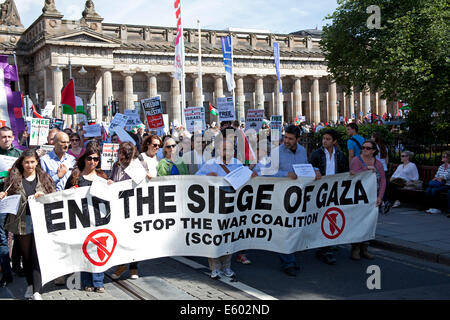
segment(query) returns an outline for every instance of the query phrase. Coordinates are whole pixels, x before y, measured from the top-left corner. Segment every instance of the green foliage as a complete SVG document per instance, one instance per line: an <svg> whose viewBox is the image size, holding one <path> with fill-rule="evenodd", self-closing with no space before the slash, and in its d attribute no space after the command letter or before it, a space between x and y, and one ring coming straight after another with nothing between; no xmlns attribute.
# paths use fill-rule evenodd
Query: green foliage
<svg viewBox="0 0 450 320"><path fill-rule="evenodd" d="M412 109L408 123L413 136L432 134L440 135L448 132L450 112L449 104L450 62L449 54L450 26L449 28L450 14L448 0L339 0L339 6L333 14L327 18L333 22L325 26L321 46L328 64L329 71L336 82L346 87L348 93L353 85L354 89L370 84L372 92L381 90L383 98L393 101L403 100L408 102ZM368 29L367 24L368 14L365 9L371 5L378 5L381 10L381 29ZM430 115L435 111L439 114L436 118Z"/></svg>

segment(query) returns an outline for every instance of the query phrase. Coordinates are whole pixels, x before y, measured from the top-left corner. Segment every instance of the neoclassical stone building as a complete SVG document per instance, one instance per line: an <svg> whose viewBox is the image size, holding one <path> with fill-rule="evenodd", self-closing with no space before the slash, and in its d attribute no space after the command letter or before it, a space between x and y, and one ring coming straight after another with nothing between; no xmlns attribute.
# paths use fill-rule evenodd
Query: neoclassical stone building
<svg viewBox="0 0 450 320"><path fill-rule="evenodd" d="M118 101L121 113L125 109L135 109L135 101L159 95L170 121L181 120L181 104L180 83L172 77L176 27L157 27L108 23L96 12L93 1L88 0L79 20L65 20L58 10L54 0L45 0L41 14L26 30L22 25L13 0L6 0L2 7L0 30L0 54L17 53L21 90L42 107L49 101L59 107L61 90L69 79L69 61L76 86L76 92L91 109L91 114L99 121L109 119L103 107L113 100ZM247 110L253 108L264 109L267 119L273 114L282 114L287 122L295 121L296 115L305 115L307 122L336 121L342 116L359 115L361 111L365 114L370 109L378 114L386 112L395 113L396 104L380 99L380 93L354 88L352 95L346 95L338 84L330 80L325 59L319 47L320 31L308 30L284 34L257 32L214 30L201 30L202 54L203 102L205 107L210 103L216 106L216 98L233 95L227 89L221 48L220 37L231 35L233 37L236 111L240 119L245 117ZM185 29L186 73L186 106L197 106L201 104L201 93L196 83L198 75L198 30ZM273 49L274 41L280 44L281 73L283 92L280 98L274 64ZM218 121L214 116L207 115L207 122ZM60 108L55 108L54 116L61 117ZM65 117L66 123L71 124L71 117ZM80 73L81 68L88 72Z"/></svg>

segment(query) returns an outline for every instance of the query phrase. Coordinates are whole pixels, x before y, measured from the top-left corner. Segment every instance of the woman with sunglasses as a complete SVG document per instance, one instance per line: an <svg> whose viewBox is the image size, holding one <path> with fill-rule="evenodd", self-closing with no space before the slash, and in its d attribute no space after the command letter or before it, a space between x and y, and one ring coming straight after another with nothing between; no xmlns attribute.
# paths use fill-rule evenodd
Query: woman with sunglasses
<svg viewBox="0 0 450 320"><path fill-rule="evenodd" d="M40 293L42 286L40 268L37 254L32 222L31 213L28 203L28 198L34 195L35 198L54 192L56 188L52 178L41 168L39 157L34 149L29 149L24 151L14 164L6 181L5 186L7 192L0 192L0 199L12 195L21 195L19 209L15 215L9 214L6 219L5 230L14 234L14 241L18 243L22 256L25 275L28 286L25 295L26 299L31 298L34 300L42 300Z"/></svg>
<svg viewBox="0 0 450 320"><path fill-rule="evenodd" d="M410 151L403 151L401 154L401 160L402 164L398 165L397 169L391 177L389 183L387 184L386 195L388 201L386 201L384 211L385 215L392 207L394 208L399 207L401 203L398 199L399 197L398 193L398 189L404 188L406 186L412 185L419 180L419 175L418 170L416 165L411 161L414 156L414 153Z"/></svg>
<svg viewBox="0 0 450 320"><path fill-rule="evenodd" d="M372 140L366 140L362 146L360 155L353 158L350 164L350 173L352 174L359 173L364 171L371 170L376 173L377 187L377 197L376 206L379 207L382 202L386 186L386 181L384 169L382 163L375 158L378 153L377 146ZM360 260L361 257L368 259L374 259L373 255L368 253L369 242L365 242L363 243L356 243L352 244L351 258L354 260Z"/></svg>
<svg viewBox="0 0 450 320"><path fill-rule="evenodd" d="M142 145L141 149L142 151L141 155L146 163L150 174L153 178L157 176L157 169L158 163L160 159L158 158L157 154L160 149L162 142L159 136L155 135L150 135L145 138Z"/></svg>
<svg viewBox="0 0 450 320"><path fill-rule="evenodd" d="M83 148L81 139L79 134L77 133L73 133L69 135L70 139L70 148L67 153L73 156L77 159L85 152L85 148Z"/></svg>
<svg viewBox="0 0 450 320"><path fill-rule="evenodd" d="M442 156L442 160L443 164L439 167L436 173L434 178L428 183L428 187L426 189L427 201L430 205L430 208L425 211L429 214L436 214L441 213L440 209L436 208L436 203L438 203L436 198L439 192L444 191L450 189L450 151L445 151ZM447 214L447 217L450 217L450 215Z"/></svg>
<svg viewBox="0 0 450 320"><path fill-rule="evenodd" d="M85 153L81 155L77 161L77 168L74 169L66 184L65 189L90 186L96 177L100 177L107 180L108 178L101 168L101 150L99 145L95 142L89 142L86 147ZM81 283L85 291L103 293L105 292L103 280L104 278L104 273L95 273L81 272Z"/></svg>
<svg viewBox="0 0 450 320"><path fill-rule="evenodd" d="M181 158L178 157L177 148L177 144L173 138L169 138L165 140L163 147L163 152L164 158L160 160L158 164L157 169L158 176L181 175L189 175L188 169L186 165Z"/></svg>

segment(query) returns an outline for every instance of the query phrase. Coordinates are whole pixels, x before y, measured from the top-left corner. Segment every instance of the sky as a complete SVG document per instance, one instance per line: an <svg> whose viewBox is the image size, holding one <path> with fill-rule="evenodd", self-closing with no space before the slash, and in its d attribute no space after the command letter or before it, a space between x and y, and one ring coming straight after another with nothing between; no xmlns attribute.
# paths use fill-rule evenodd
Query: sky
<svg viewBox="0 0 450 320"><path fill-rule="evenodd" d="M337 0L182 0L183 8L182 12L183 26L187 28L197 28L197 20L200 20L201 29L227 30L229 27L250 29L267 30L272 33L278 33L285 34L306 29L320 29L331 20L326 21L325 17L333 12L337 7ZM172 27L177 26L173 6L174 0L94 0L96 12L104 18L103 22L109 23ZM45 0L15 0L22 23L26 29L40 16ZM63 19L72 20L79 20L85 5L85 0L55 0L56 8L64 15Z"/></svg>

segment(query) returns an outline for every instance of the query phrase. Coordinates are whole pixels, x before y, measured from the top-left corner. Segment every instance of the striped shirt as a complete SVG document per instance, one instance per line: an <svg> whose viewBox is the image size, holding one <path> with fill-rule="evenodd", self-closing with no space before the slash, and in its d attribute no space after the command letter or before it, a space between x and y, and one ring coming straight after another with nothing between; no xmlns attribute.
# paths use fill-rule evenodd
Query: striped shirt
<svg viewBox="0 0 450 320"><path fill-rule="evenodd" d="M440 166L435 176L435 178L442 178L446 180L446 185L449 185L450 187L450 165L447 165L447 169L445 169L445 164L444 164Z"/></svg>

